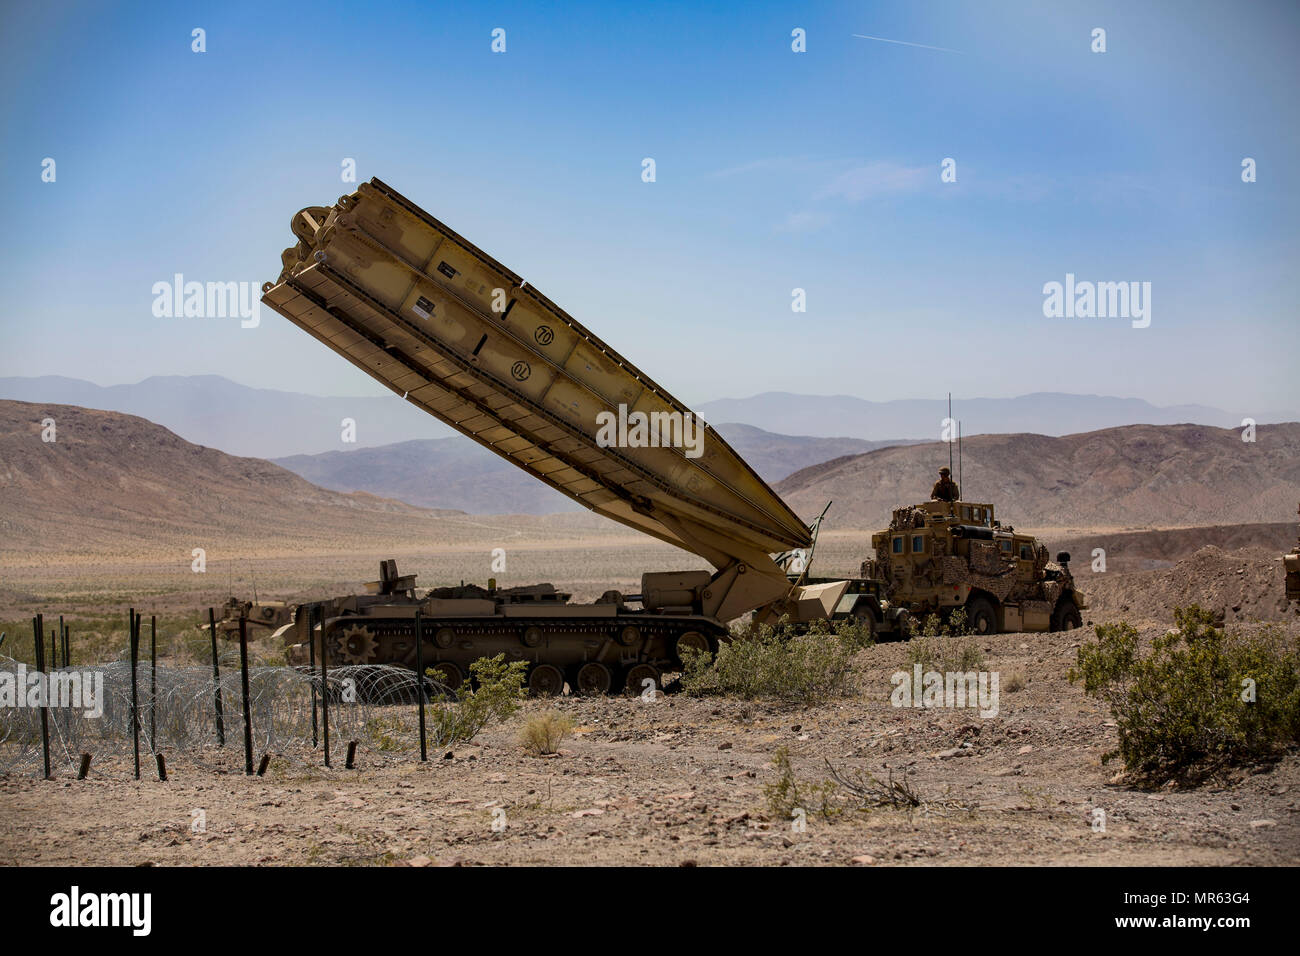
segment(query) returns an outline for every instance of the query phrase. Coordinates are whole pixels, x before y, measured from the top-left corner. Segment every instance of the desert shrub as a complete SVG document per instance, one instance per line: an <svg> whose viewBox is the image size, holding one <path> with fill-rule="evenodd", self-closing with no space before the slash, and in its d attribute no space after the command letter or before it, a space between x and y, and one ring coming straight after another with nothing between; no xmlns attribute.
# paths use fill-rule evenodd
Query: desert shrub
<svg viewBox="0 0 1300 956"><path fill-rule="evenodd" d="M958 607L949 612L946 617L933 613L927 616L919 627L919 635L923 637L956 636L964 636L970 633L966 610L962 607Z"/></svg>
<svg viewBox="0 0 1300 956"><path fill-rule="evenodd" d="M861 650L872 646L876 643L872 627L868 624L853 618L845 618L828 623L819 621L814 623L810 629L810 633L831 634L853 651Z"/></svg>
<svg viewBox="0 0 1300 956"><path fill-rule="evenodd" d="M1018 692L1024 689L1027 683L1023 672L1019 671L1012 671L1002 685L1003 689L1010 693Z"/></svg>
<svg viewBox="0 0 1300 956"><path fill-rule="evenodd" d="M764 785L763 789L768 811L774 818L791 820L797 807L809 814L816 812L824 816L830 816L837 812L836 799L839 787L831 780L816 782L800 780L795 773L786 747L780 747L775 752L772 763L777 773L777 780Z"/></svg>
<svg viewBox="0 0 1300 956"><path fill-rule="evenodd" d="M965 672L981 669L984 663L983 653L975 643L969 640L959 641L948 638L931 636L912 639L908 645L908 660L912 665L920 664L925 671L951 672L956 671Z"/></svg>
<svg viewBox="0 0 1300 956"><path fill-rule="evenodd" d="M1226 765L1257 762L1300 740L1300 655L1276 627L1251 634L1230 635L1215 626L1213 614L1195 605L1175 610L1175 629L1153 640L1149 655L1139 655L1137 630L1125 622L1096 626L1097 642L1082 644L1068 678L1073 682L1082 681L1084 692L1108 702L1119 731L1119 748L1102 759L1121 758L1127 771L1140 781L1157 784L1177 777L1199 779Z"/></svg>
<svg viewBox="0 0 1300 956"><path fill-rule="evenodd" d="M473 739L491 720L503 720L515 713L526 694L524 682L528 665L526 661L506 662L503 653L491 658L481 658L469 665L473 680L463 682L457 690L455 700L435 705L429 713L427 722L430 740L437 747ZM428 668L425 673L436 681L440 675Z"/></svg>
<svg viewBox="0 0 1300 956"><path fill-rule="evenodd" d="M790 633L787 629L764 624L746 629L734 640L721 646L715 657L706 653L688 654L684 660L683 691L692 695L732 694L749 699L762 697L809 703L847 692L851 658L862 646L864 628L856 626L835 630L824 627L812 629L805 633Z"/></svg>
<svg viewBox="0 0 1300 956"><path fill-rule="evenodd" d="M411 745L412 732L402 719L395 715L378 715L368 718L363 728L363 732L376 749L383 752L404 750Z"/></svg>
<svg viewBox="0 0 1300 956"><path fill-rule="evenodd" d="M529 719L521 730L520 741L526 751L536 756L544 756L556 753L559 745L573 728L573 723L571 719L554 711L548 711L542 714Z"/></svg>

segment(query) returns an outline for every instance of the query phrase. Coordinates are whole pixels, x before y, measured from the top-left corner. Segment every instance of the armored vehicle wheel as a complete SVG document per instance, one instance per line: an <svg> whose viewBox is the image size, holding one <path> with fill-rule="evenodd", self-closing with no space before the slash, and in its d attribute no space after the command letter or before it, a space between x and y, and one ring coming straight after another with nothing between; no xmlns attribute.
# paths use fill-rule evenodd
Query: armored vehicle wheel
<svg viewBox="0 0 1300 956"><path fill-rule="evenodd" d="M624 680L624 691L638 697L650 687L644 683L648 680L652 682L654 688L658 689L662 687L660 671L651 664L635 664L627 670Z"/></svg>
<svg viewBox="0 0 1300 956"><path fill-rule="evenodd" d="M1063 631L1076 629L1082 626L1082 620L1078 609L1072 600L1063 600L1058 605L1052 616L1052 631Z"/></svg>
<svg viewBox="0 0 1300 956"><path fill-rule="evenodd" d="M454 692L460 687L464 679L464 675L458 666L451 662L441 662L425 668L429 673L428 678L447 690ZM433 692L437 693L437 688L433 688Z"/></svg>
<svg viewBox="0 0 1300 956"><path fill-rule="evenodd" d="M674 658L679 665L684 666L683 651L698 653L709 653L711 649L711 643L706 635L698 631L686 631L677 637L674 648Z"/></svg>
<svg viewBox="0 0 1300 956"><path fill-rule="evenodd" d="M621 629L617 636L618 642L624 646L632 646L640 640L641 636L641 632L639 628L634 625L627 625Z"/></svg>
<svg viewBox="0 0 1300 956"><path fill-rule="evenodd" d="M609 692L613 685L613 676L609 668L601 662L589 661L576 668L573 680L570 681L573 692L581 696L600 696Z"/></svg>
<svg viewBox="0 0 1300 956"><path fill-rule="evenodd" d="M523 644L529 647L539 647L543 641L544 635L540 627L530 626L523 631L521 638Z"/></svg>
<svg viewBox="0 0 1300 956"><path fill-rule="evenodd" d="M869 636L872 642L875 641L878 629L878 623L875 615L870 605L860 604L853 609L852 615L854 622L867 628Z"/></svg>
<svg viewBox="0 0 1300 956"><path fill-rule="evenodd" d="M996 633L997 629L997 619L993 606L986 598L976 597L967 604L968 625L972 633L978 635L984 635Z"/></svg>
<svg viewBox="0 0 1300 956"><path fill-rule="evenodd" d="M449 627L442 627L435 632L433 640L437 647L444 649L449 648L455 640L455 630Z"/></svg>
<svg viewBox="0 0 1300 956"><path fill-rule="evenodd" d="M529 691L532 696L558 696L562 694L565 681L562 673L558 667L550 664L539 663L533 665L529 672L527 682Z"/></svg>

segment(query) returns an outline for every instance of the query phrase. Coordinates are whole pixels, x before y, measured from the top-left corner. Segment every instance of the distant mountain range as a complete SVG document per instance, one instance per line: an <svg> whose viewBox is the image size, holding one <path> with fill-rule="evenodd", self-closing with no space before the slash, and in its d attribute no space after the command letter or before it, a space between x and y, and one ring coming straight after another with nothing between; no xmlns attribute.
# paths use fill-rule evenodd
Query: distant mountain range
<svg viewBox="0 0 1300 956"><path fill-rule="evenodd" d="M526 474L522 470L466 438L459 437L403 442L381 447L272 458L273 462L324 488L347 492L362 491L426 507L457 509L480 514L508 513L535 514L585 510L581 506ZM861 454L896 442L871 442L850 438L816 438L773 434L746 424L723 424L715 429L766 480L772 483L803 467L847 455Z"/></svg>
<svg viewBox="0 0 1300 956"><path fill-rule="evenodd" d="M1242 442L1240 430L1194 425L1135 425L1057 437L1027 434L977 436L964 441L960 480L964 500L992 503L1000 520L1017 525L1044 528L1141 528L1286 522L1293 526L1300 493L1300 422L1259 426L1253 442ZM825 527L877 529L887 526L892 509L927 499L938 468L948 462L948 445L935 443L886 448L812 466L780 481L774 488L801 516L814 517L828 501L835 501Z"/></svg>
<svg viewBox="0 0 1300 956"><path fill-rule="evenodd" d="M450 437L457 433L394 395L360 398L328 398L240 385L218 375L151 377L133 385L101 386L81 380L57 376L0 378L0 399L73 405L124 412L154 421L194 442L238 455L272 458L371 448L414 440ZM943 399L875 402L847 396L814 396L772 392L741 399L721 399L703 403L695 409L708 423L742 423L776 435L895 443L899 440L938 441L947 406ZM962 421L964 434L1025 433L1065 435L1124 425L1191 423L1235 428L1247 414L1261 424L1300 419L1300 412L1258 411L1240 413L1199 405L1159 407L1142 400L1056 393L1040 393L1005 399L962 399L954 402L954 417ZM831 449L806 446L787 460L791 469L812 463ZM356 444L342 442L342 422L346 417L356 421ZM776 475L780 452L767 474ZM845 445L842 455L863 450Z"/></svg>
<svg viewBox="0 0 1300 956"><path fill-rule="evenodd" d="M198 376L154 376L132 385L103 386L77 379L54 376L30 378L0 378L0 399L73 405L135 415L161 425L193 442L235 455L265 458L380 445L420 438L440 438L456 432L394 395L353 398L325 397L244 386L217 375ZM355 421L356 445L346 444L341 440L344 418Z"/></svg>
<svg viewBox="0 0 1300 956"><path fill-rule="evenodd" d="M1264 411L1238 413L1201 405L1156 406L1140 399L1058 393L1036 393L1005 399L980 398L953 400L953 418L962 422L963 435L1025 433L1057 436L1135 424L1158 425L1188 423L1237 428L1247 414L1259 424L1300 420L1300 412ZM722 399L703 403L695 410L708 421L744 422L776 433L815 436L846 436L869 439L892 436L933 441L941 439L942 423L949 413L946 399L902 400L875 402L849 396L816 396L771 392L742 399Z"/></svg>
<svg viewBox="0 0 1300 956"><path fill-rule="evenodd" d="M37 405L0 400L0 539L7 554L35 564L51 553L96 561L91 556L171 555L159 573L188 578L195 547L205 549L207 562L227 568L231 554L355 553L388 557L394 549L454 550L473 543L485 557L498 542L551 541L620 533L621 527L586 512L547 518L519 515L491 520L452 511L435 511L364 493L345 494L317 486L266 460L228 455L211 447L200 447L151 422L121 413L50 404ZM54 441L44 441L42 420L55 419ZM8 585L0 579L0 596Z"/></svg>
<svg viewBox="0 0 1300 956"><path fill-rule="evenodd" d="M336 548L365 554L413 543L435 550L488 540L539 541L628 532L587 512L540 517L516 513L507 519L429 510L387 497L325 489L269 461L236 457L189 443L166 429L131 415L66 406L0 401L0 534L9 552L29 555L169 553L185 568L195 547L211 549L210 559L237 549L283 553ZM967 500L993 502L1002 521L1025 527L1072 529L1170 528L1208 525L1295 528L1295 506L1300 497L1300 422L1259 427L1255 443L1241 442L1238 432L1197 425L1121 427L1058 438L1023 434L973 437L963 448L962 476ZM890 447L835 458L790 475L775 488L798 513L810 517L835 500L826 528L883 528L892 508L925 499L938 463L946 461L947 445L932 443ZM401 462L404 448L417 464L428 443L444 458L443 474L472 485L475 467L457 479L455 449L446 444L414 442L374 451L377 463ZM483 511L510 512L507 492L489 487ZM56 421L57 441L43 441L43 418ZM361 449L340 458L369 455Z"/></svg>

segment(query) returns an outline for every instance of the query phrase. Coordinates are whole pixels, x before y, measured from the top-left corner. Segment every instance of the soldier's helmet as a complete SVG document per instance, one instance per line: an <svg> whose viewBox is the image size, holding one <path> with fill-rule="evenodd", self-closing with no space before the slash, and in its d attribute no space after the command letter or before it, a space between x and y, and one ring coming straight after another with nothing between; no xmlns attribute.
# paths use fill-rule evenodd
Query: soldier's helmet
<svg viewBox="0 0 1300 956"><path fill-rule="evenodd" d="M939 468L939 474L945 476L950 475L950 470L947 466Z"/></svg>

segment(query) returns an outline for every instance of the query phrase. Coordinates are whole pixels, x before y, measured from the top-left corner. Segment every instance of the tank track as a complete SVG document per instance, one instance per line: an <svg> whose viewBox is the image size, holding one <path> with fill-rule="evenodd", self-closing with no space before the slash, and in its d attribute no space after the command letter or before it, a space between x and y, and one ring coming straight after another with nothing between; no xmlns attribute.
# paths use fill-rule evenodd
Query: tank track
<svg viewBox="0 0 1300 956"><path fill-rule="evenodd" d="M715 653L728 632L714 621L700 616L673 616L645 613L621 613L612 618L494 616L422 618L423 666L438 673L440 682L454 690L468 675L473 661L503 653L507 661L530 661L527 679L529 690L536 695L559 694L566 682L574 694L643 692L651 685L661 688L663 672L680 669L682 647ZM391 664L416 668L414 616L345 615L326 620L325 641L330 665Z"/></svg>

